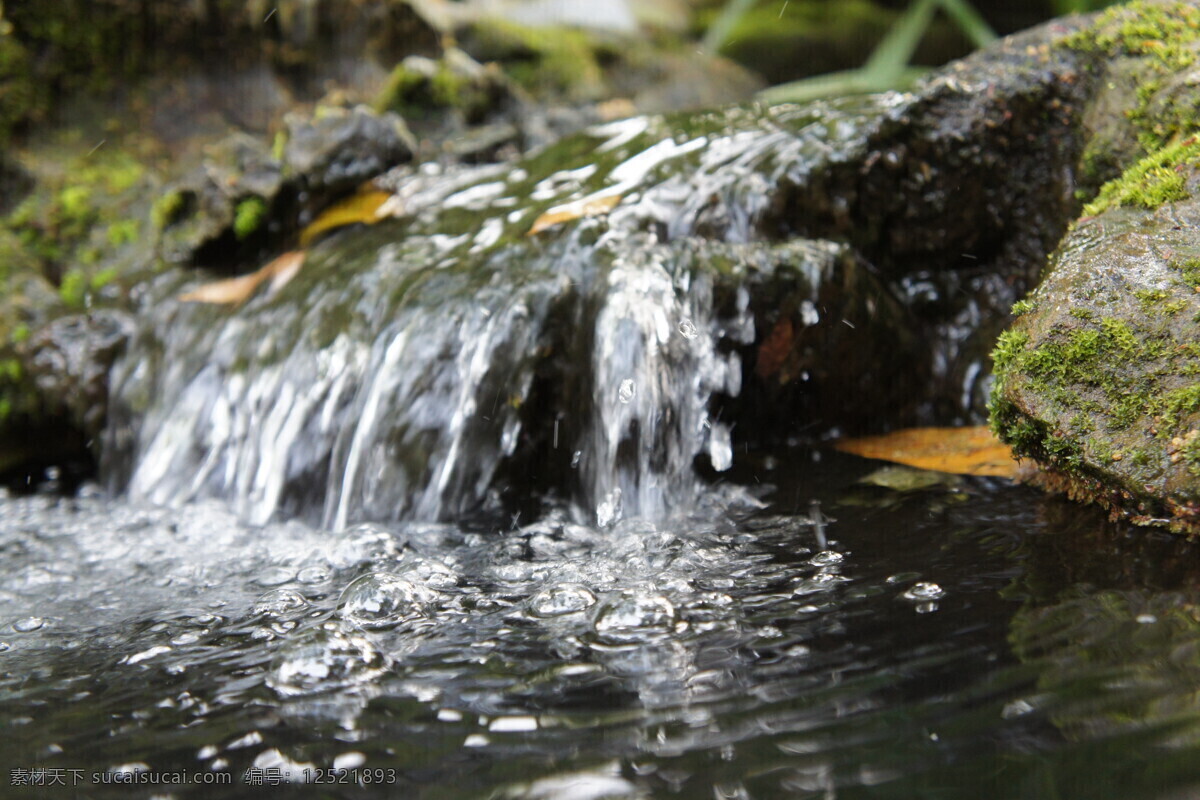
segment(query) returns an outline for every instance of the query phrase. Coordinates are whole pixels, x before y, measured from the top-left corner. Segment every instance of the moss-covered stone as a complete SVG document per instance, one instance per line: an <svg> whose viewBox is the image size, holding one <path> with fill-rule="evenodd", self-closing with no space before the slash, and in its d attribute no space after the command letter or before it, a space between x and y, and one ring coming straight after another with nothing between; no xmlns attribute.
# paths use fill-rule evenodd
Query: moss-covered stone
<svg viewBox="0 0 1200 800"><path fill-rule="evenodd" d="M604 90L604 75L599 61L603 53L616 54L613 47L607 47L595 36L578 29L551 27L531 27L496 18L483 20L471 26L463 37L463 48L479 62L501 62L512 80L537 96L547 98L559 97L577 101L599 99Z"/></svg>
<svg viewBox="0 0 1200 800"><path fill-rule="evenodd" d="M1194 314L1200 309L1200 297L1179 267L1200 251L1200 202L1186 195L1180 200L1167 199L1152 209L1148 203L1107 203L1095 217L1078 224L1060 246L1045 280L1029 300L1033 306L999 340L993 354L996 381L991 398L992 426L1022 456L1033 458L1051 471L1045 483L1143 521L1166 520L1183 531L1200 532L1200 486L1182 442L1200 423L1200 348L1196 347ZM1188 186L1197 178L1198 167L1184 165L1179 172Z"/></svg>

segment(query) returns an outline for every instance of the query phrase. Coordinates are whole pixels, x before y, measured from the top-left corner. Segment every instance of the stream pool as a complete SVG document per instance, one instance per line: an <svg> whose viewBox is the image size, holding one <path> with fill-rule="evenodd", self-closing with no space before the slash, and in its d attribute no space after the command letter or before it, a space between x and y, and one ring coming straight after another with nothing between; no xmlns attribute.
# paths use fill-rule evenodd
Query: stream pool
<svg viewBox="0 0 1200 800"><path fill-rule="evenodd" d="M549 508L539 521L482 520L465 527L426 523L360 524L334 534L291 522L250 529L215 502L166 509L113 500L86 486L76 497L6 496L0 503L0 743L5 797L189 797L280 796L447 798L1091 798L1191 797L1200 789L1198 702L1200 676L1200 552L1181 538L1109 524L1101 515L1005 482L975 478L903 493L857 482L880 465L837 453L796 449L742 463L696 515L656 525L630 519L603 531L577 524L561 509Z"/></svg>

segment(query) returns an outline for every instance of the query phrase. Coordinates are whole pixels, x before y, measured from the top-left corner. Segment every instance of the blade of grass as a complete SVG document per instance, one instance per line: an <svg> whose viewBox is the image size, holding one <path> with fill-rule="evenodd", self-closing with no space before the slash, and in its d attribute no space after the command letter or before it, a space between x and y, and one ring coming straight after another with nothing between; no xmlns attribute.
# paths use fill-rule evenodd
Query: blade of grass
<svg viewBox="0 0 1200 800"><path fill-rule="evenodd" d="M873 77L894 74L903 69L909 62L929 23L938 0L915 0L888 32L884 38L876 47L862 69L867 74Z"/></svg>
<svg viewBox="0 0 1200 800"><path fill-rule="evenodd" d="M983 47L997 40L997 35L970 3L965 0L939 0L941 7L955 23L970 39L976 47Z"/></svg>
<svg viewBox="0 0 1200 800"><path fill-rule="evenodd" d="M709 28L702 41L702 46L708 53L716 53L725 43L730 33L740 19L753 4L755 0L730 0L726 4L717 18Z"/></svg>

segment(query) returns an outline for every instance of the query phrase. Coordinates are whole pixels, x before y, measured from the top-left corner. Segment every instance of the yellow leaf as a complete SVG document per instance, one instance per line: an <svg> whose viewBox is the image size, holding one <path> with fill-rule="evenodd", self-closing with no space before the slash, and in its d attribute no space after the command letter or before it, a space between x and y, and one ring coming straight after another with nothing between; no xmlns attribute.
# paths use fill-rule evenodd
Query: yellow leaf
<svg viewBox="0 0 1200 800"><path fill-rule="evenodd" d="M600 215L608 212L618 205L622 198L621 194L612 194L597 197L593 195L576 201L551 208L539 216L534 222L527 235L532 236L542 231L559 224L581 218Z"/></svg>
<svg viewBox="0 0 1200 800"><path fill-rule="evenodd" d="M844 440L834 443L835 449L864 457L894 462L923 469L949 473L981 476L1014 477L1018 474L1018 466L1009 447L995 438L986 426L957 428L917 428L898 431L886 435Z"/></svg>
<svg viewBox="0 0 1200 800"><path fill-rule="evenodd" d="M378 213L381 207L392 197L391 193L377 190L369 190L360 192L337 203L324 210L316 219L301 231L299 242L304 248L322 234L338 228L357 223L374 224L387 215Z"/></svg>
<svg viewBox="0 0 1200 800"><path fill-rule="evenodd" d="M238 305L249 299L264 281L270 280L272 294L279 291L296 275L303 264L305 257L305 251L291 251L281 255L253 273L228 279L221 280L205 284L189 292L179 295L177 299L183 302Z"/></svg>

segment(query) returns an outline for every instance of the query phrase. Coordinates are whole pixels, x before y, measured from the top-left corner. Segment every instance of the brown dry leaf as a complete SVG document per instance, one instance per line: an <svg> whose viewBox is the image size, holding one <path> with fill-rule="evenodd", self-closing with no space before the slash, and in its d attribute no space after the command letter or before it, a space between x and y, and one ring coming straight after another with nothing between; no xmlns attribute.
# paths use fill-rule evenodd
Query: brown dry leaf
<svg viewBox="0 0 1200 800"><path fill-rule="evenodd" d="M532 236L542 231L559 224L581 218L601 215L610 211L620 203L622 197L619 193L597 197L593 196L551 208L539 216L534 222L527 234Z"/></svg>
<svg viewBox="0 0 1200 800"><path fill-rule="evenodd" d="M899 463L922 469L957 474L1014 478L1018 474L1018 466L1009 447L995 438L987 426L956 428L916 428L897 431L886 435L843 440L834 444L835 449L860 456Z"/></svg>
<svg viewBox="0 0 1200 800"><path fill-rule="evenodd" d="M316 219L301 231L299 239L301 246L306 247L319 236L334 229L357 223L372 224L389 215L379 213L382 206L392 197L391 193L372 189L360 192L333 205L321 212Z"/></svg>
<svg viewBox="0 0 1200 800"><path fill-rule="evenodd" d="M305 258L305 251L291 251L281 255L253 273L205 284L189 292L179 295L177 299L183 302L238 305L247 301L264 281L271 280L271 294L276 293L294 277L302 266Z"/></svg>

